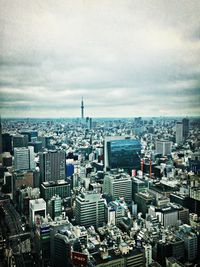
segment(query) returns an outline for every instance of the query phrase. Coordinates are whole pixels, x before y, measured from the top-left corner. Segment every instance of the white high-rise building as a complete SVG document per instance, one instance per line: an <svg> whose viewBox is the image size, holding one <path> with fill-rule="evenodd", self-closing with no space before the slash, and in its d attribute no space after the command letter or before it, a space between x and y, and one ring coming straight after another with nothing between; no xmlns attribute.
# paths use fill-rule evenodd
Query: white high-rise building
<svg viewBox="0 0 200 267"><path fill-rule="evenodd" d="M132 201L132 182L131 177L127 174L124 173L115 175L110 173L107 173L104 178L103 191L106 193L111 195L113 199L113 200L118 199L121 197L123 197L127 203Z"/></svg>
<svg viewBox="0 0 200 267"><path fill-rule="evenodd" d="M145 255L145 266L148 267L152 262L152 246L150 244L146 244L144 245Z"/></svg>
<svg viewBox="0 0 200 267"><path fill-rule="evenodd" d="M40 217L44 217L45 219L46 215L46 203L44 199L42 198L38 198L40 199L34 199L29 201L29 212L30 222L32 225L36 223L37 225L37 216Z"/></svg>
<svg viewBox="0 0 200 267"><path fill-rule="evenodd" d="M75 217L76 223L83 226L88 227L92 225L95 227L99 227L102 226L105 221L105 205L104 200L105 199L101 198L100 194L92 191L88 191L88 192L83 193L76 198Z"/></svg>
<svg viewBox="0 0 200 267"><path fill-rule="evenodd" d="M33 170L35 169L34 152L34 148L31 146L27 147L29 148L23 147L14 148L14 166L15 170Z"/></svg>
<svg viewBox="0 0 200 267"><path fill-rule="evenodd" d="M116 215L116 211L112 208L114 207L108 207L108 224L110 224L115 225L116 223L116 217L115 219Z"/></svg>
<svg viewBox="0 0 200 267"><path fill-rule="evenodd" d="M183 126L182 122L177 122L176 125L176 143L179 144L183 142Z"/></svg>

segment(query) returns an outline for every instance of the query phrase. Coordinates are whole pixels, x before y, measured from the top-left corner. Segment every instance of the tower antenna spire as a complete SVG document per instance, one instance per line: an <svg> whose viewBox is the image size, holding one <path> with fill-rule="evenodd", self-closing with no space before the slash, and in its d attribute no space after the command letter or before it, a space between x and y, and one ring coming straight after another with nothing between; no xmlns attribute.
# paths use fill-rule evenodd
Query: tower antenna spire
<svg viewBox="0 0 200 267"><path fill-rule="evenodd" d="M84 103L83 98L82 96L81 105L81 118L84 119Z"/></svg>

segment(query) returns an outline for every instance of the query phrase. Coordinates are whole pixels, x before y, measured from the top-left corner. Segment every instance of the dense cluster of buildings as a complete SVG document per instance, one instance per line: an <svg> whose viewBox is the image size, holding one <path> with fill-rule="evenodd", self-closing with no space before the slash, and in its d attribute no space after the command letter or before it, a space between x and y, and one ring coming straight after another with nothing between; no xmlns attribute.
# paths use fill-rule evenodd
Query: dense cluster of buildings
<svg viewBox="0 0 200 267"><path fill-rule="evenodd" d="M50 266L54 267L75 266L121 267L126 266L146 267L151 266L199 266L198 254L200 247L200 122L198 118L153 118L117 119L113 120L84 118L84 105L82 100L81 109L82 118L71 120L62 119L58 120L45 120L35 119L19 120L5 119L0 124L0 182L1 186L0 201L0 258L5 266Z"/></svg>

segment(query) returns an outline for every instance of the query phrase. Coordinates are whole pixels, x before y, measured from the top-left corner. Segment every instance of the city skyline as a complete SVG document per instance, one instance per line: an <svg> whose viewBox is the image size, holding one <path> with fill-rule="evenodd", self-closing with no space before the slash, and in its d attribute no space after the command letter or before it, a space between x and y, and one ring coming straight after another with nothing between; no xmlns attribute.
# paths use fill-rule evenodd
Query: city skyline
<svg viewBox="0 0 200 267"><path fill-rule="evenodd" d="M1 20L0 29L1 44L0 49L0 113L2 117L80 117L81 100L82 96L84 100L84 117L123 117L146 116L187 116L200 115L200 82L199 78L200 70L199 66L200 58L200 37L199 33L200 17L200 2L195 0L189 1L100 1L62 1L57 2L47 0L30 2L23 1L0 0L1 10L0 16Z"/></svg>

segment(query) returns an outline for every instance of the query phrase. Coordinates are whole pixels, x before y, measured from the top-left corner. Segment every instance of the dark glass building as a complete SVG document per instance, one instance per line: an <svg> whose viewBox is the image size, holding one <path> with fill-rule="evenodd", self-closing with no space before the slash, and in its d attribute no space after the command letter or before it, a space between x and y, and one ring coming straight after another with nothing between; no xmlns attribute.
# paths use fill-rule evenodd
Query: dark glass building
<svg viewBox="0 0 200 267"><path fill-rule="evenodd" d="M34 140L37 140L38 134L38 132L36 131L30 130L32 131L23 131L19 132L23 135L24 135L28 137L28 142L30 142Z"/></svg>
<svg viewBox="0 0 200 267"><path fill-rule="evenodd" d="M12 137L9 133L5 133L3 134L2 135L2 144L3 152L12 152Z"/></svg>
<svg viewBox="0 0 200 267"><path fill-rule="evenodd" d="M138 140L132 139L128 139L124 138L126 139L119 139L109 140L105 142L105 154L107 154L105 158L105 168L113 169L116 168L121 168L130 173L132 169L140 170L140 160L141 148L141 144Z"/></svg>
<svg viewBox="0 0 200 267"><path fill-rule="evenodd" d="M17 134L13 136L13 148L16 147L27 147L28 145L28 137L27 135L23 135Z"/></svg>

